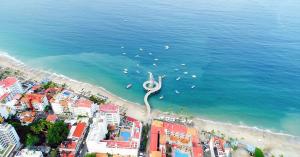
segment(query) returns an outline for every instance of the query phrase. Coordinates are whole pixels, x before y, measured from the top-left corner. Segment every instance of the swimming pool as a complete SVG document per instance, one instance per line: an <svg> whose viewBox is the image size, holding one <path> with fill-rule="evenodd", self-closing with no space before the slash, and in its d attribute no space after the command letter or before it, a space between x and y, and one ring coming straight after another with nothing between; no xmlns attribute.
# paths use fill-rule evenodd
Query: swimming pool
<svg viewBox="0 0 300 157"><path fill-rule="evenodd" d="M123 132L120 132L120 136L125 140L123 141L128 141L130 137L130 133L125 131L121 131Z"/></svg>
<svg viewBox="0 0 300 157"><path fill-rule="evenodd" d="M189 157L189 155L188 154L181 151L177 149L175 151L175 157Z"/></svg>

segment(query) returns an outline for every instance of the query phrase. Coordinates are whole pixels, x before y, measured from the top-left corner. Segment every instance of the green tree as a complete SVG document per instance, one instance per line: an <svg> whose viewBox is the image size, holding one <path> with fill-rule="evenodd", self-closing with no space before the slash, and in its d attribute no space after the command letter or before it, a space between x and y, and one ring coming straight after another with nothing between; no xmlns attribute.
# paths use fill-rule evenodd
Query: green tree
<svg viewBox="0 0 300 157"><path fill-rule="evenodd" d="M35 145L39 142L39 138L35 135L33 135L29 133L28 135L27 133L26 140L26 146L30 147Z"/></svg>
<svg viewBox="0 0 300 157"><path fill-rule="evenodd" d="M49 145L53 147L55 147L59 145L62 141L66 140L67 136L69 132L67 125L62 121L59 121L57 122L52 126L48 129L48 132L46 136L46 140Z"/></svg>
<svg viewBox="0 0 300 157"><path fill-rule="evenodd" d="M106 103L106 100L100 98L94 95L93 95L89 97L89 101L90 100L97 104L102 104Z"/></svg>
<svg viewBox="0 0 300 157"><path fill-rule="evenodd" d="M255 152L254 156L257 157L264 157L263 151L259 148L257 147L255 148Z"/></svg>
<svg viewBox="0 0 300 157"><path fill-rule="evenodd" d="M86 157L96 157L96 153L89 153L84 156Z"/></svg>
<svg viewBox="0 0 300 157"><path fill-rule="evenodd" d="M57 157L57 151L58 150L54 149L52 151L51 149L50 156L51 157Z"/></svg>

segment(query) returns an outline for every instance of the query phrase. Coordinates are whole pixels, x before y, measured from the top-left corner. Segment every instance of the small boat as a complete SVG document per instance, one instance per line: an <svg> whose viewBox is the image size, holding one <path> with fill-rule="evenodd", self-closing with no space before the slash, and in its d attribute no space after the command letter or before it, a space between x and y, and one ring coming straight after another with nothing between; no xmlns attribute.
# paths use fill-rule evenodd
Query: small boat
<svg viewBox="0 0 300 157"><path fill-rule="evenodd" d="M177 81L181 79L181 77L177 77L176 79Z"/></svg>
<svg viewBox="0 0 300 157"><path fill-rule="evenodd" d="M187 74L189 73L186 71L182 73Z"/></svg>
<svg viewBox="0 0 300 157"><path fill-rule="evenodd" d="M141 51L143 51L143 49L141 48L138 49Z"/></svg>
<svg viewBox="0 0 300 157"><path fill-rule="evenodd" d="M126 55L126 53L121 53L124 55Z"/></svg>
<svg viewBox="0 0 300 157"><path fill-rule="evenodd" d="M139 55L135 55L135 58L141 57Z"/></svg>
<svg viewBox="0 0 300 157"><path fill-rule="evenodd" d="M124 74L127 74L129 72L127 71L123 71Z"/></svg>
<svg viewBox="0 0 300 157"><path fill-rule="evenodd" d="M187 64L182 64L180 65L185 66Z"/></svg>
<svg viewBox="0 0 300 157"><path fill-rule="evenodd" d="M176 68L173 70L177 71L180 69Z"/></svg>
<svg viewBox="0 0 300 157"><path fill-rule="evenodd" d="M157 66L154 62L153 65L153 66Z"/></svg>
<svg viewBox="0 0 300 157"><path fill-rule="evenodd" d="M196 75L192 75L192 78L196 78L197 76Z"/></svg>
<svg viewBox="0 0 300 157"><path fill-rule="evenodd" d="M161 101L164 97L165 96L160 96L159 98Z"/></svg>
<svg viewBox="0 0 300 157"><path fill-rule="evenodd" d="M181 93L177 90L175 90L176 95L177 94L179 94Z"/></svg>
<svg viewBox="0 0 300 157"><path fill-rule="evenodd" d="M137 71L135 72L139 74L141 72L139 70L135 70Z"/></svg>
<svg viewBox="0 0 300 157"><path fill-rule="evenodd" d="M153 60L157 61L160 59L156 58Z"/></svg>
<svg viewBox="0 0 300 157"><path fill-rule="evenodd" d="M166 77L166 75L162 75L161 77L162 79Z"/></svg>
<svg viewBox="0 0 300 157"><path fill-rule="evenodd" d="M121 46L121 49L125 48L123 47L125 46Z"/></svg>
<svg viewBox="0 0 300 157"><path fill-rule="evenodd" d="M165 49L169 49L170 47L167 45L165 45Z"/></svg>
<svg viewBox="0 0 300 157"><path fill-rule="evenodd" d="M128 84L126 87L126 89L128 89L132 87L132 84Z"/></svg>
<svg viewBox="0 0 300 157"><path fill-rule="evenodd" d="M196 87L197 86L193 85L191 87L192 89Z"/></svg>
<svg viewBox="0 0 300 157"><path fill-rule="evenodd" d="M152 55L151 51L150 53L147 54Z"/></svg>

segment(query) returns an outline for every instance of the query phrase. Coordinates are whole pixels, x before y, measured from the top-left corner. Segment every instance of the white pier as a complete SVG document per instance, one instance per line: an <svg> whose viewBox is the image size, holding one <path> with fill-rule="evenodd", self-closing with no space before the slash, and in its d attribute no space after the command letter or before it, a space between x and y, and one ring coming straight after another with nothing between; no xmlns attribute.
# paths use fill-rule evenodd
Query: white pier
<svg viewBox="0 0 300 157"><path fill-rule="evenodd" d="M146 106L147 110L147 116L149 121L150 119L151 113L151 109L150 105L148 101L148 99L150 95L155 93L159 91L161 89L162 85L162 78L160 75L158 78L158 82L156 81L155 80L152 73L150 71L149 74L149 80L148 80L143 83L143 87L147 92L144 97L144 102Z"/></svg>

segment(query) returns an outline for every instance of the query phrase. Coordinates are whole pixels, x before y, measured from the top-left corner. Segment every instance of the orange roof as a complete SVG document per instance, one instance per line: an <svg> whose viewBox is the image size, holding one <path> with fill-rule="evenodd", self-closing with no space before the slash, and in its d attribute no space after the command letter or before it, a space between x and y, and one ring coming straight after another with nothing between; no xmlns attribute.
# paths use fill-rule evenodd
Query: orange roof
<svg viewBox="0 0 300 157"><path fill-rule="evenodd" d="M200 145L196 147L193 147L193 157L203 157L203 150L201 146Z"/></svg>
<svg viewBox="0 0 300 157"><path fill-rule="evenodd" d="M84 131L86 127L86 123L82 122L81 122L77 124L75 131L74 131L72 136L75 137L76 137L80 138L83 134Z"/></svg>
<svg viewBox="0 0 300 157"><path fill-rule="evenodd" d="M39 103L43 102L43 98L46 96L42 94L26 94L21 100L22 102L27 103L34 102L35 103Z"/></svg>
<svg viewBox="0 0 300 157"><path fill-rule="evenodd" d="M162 157L162 153L159 151L151 151L150 153L150 157Z"/></svg>
<svg viewBox="0 0 300 157"><path fill-rule="evenodd" d="M61 157L75 157L75 154L73 153L69 153L63 152L65 153L61 153L60 156Z"/></svg>
<svg viewBox="0 0 300 157"><path fill-rule="evenodd" d="M8 88L15 84L17 81L18 80L14 77L8 77L0 81L0 86L3 86L4 88Z"/></svg>
<svg viewBox="0 0 300 157"><path fill-rule="evenodd" d="M119 107L117 105L111 104L107 104L103 105L100 105L100 111L105 112L112 113L116 113L118 111Z"/></svg>
<svg viewBox="0 0 300 157"><path fill-rule="evenodd" d="M93 102L89 100L84 98L79 98L81 99L77 100L75 104L76 104L76 107L83 107L90 108L92 106Z"/></svg>
<svg viewBox="0 0 300 157"><path fill-rule="evenodd" d="M68 142L70 141L66 141L65 140L66 144L62 143L60 144L59 148L64 149L72 149L70 150L74 149L75 151L77 144L77 142L76 141L72 141Z"/></svg>
<svg viewBox="0 0 300 157"><path fill-rule="evenodd" d="M46 119L46 121L51 122L55 122L58 118L55 114L49 114Z"/></svg>

